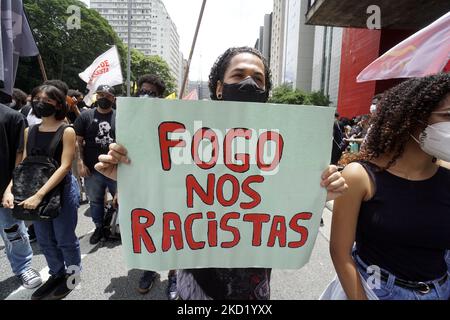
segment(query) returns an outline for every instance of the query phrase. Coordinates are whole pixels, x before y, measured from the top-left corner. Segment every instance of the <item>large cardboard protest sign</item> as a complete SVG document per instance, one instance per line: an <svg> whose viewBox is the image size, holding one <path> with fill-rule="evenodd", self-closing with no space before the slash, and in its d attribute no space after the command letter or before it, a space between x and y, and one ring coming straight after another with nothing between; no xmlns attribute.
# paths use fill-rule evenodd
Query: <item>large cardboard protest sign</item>
<svg viewBox="0 0 450 320"><path fill-rule="evenodd" d="M330 162L334 109L323 107L279 105L233 102L183 101L152 99L118 98L117 141L128 149L131 165L119 165L118 179L120 227L124 253L129 268L156 270L208 267L269 267L289 269L299 268L308 262L317 234L327 191L320 187L321 174Z"/></svg>

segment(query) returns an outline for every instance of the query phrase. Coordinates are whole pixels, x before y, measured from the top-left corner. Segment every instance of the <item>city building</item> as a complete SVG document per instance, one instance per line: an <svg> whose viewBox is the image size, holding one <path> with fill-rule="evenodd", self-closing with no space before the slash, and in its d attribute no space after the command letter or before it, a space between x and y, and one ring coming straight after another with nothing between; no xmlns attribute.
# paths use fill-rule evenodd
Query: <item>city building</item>
<svg viewBox="0 0 450 320"><path fill-rule="evenodd" d="M311 26L305 24L305 17L308 7L308 0L286 0L285 13L284 38L282 71L281 82L285 84L291 85L293 89L299 89L307 92L311 92L314 51L315 27Z"/></svg>
<svg viewBox="0 0 450 320"><path fill-rule="evenodd" d="M255 48L259 50L267 60L270 64L271 47L272 29L272 14L266 14L264 17L264 25L260 27L260 33L259 37L256 42L255 47Z"/></svg>
<svg viewBox="0 0 450 320"><path fill-rule="evenodd" d="M316 26L315 29L314 52L311 91L320 91L329 97L334 107L338 105L339 86L340 78L340 67L342 43L343 28L333 27Z"/></svg>
<svg viewBox="0 0 450 320"><path fill-rule="evenodd" d="M186 91L190 92L194 90L197 90L198 98L200 100L210 100L210 94L208 85L208 81L189 81L188 86L188 90Z"/></svg>
<svg viewBox="0 0 450 320"><path fill-rule="evenodd" d="M342 37L343 29L334 27L310 26L305 24L305 18L309 2L305 0L274 0L272 19L271 55L271 61L270 65L274 87L284 84L290 85L294 89L300 89L307 92L320 91L329 96L333 106L337 106L338 102Z"/></svg>
<svg viewBox="0 0 450 320"><path fill-rule="evenodd" d="M131 47L140 51L146 56L157 55L164 59L168 64L171 72L177 83L180 89L182 69L182 60L180 54L179 42L180 41L176 26L171 19L162 1L160 0L133 0L132 4L131 35ZM128 43L128 2L121 0L90 0L91 8L97 10L109 23L122 41L126 44Z"/></svg>
<svg viewBox="0 0 450 320"><path fill-rule="evenodd" d="M332 27L342 27L342 40L338 97L338 111L343 116L350 117L369 113L372 97L376 94L383 92L399 83L403 79L396 79L359 83L355 82L358 74L373 61L400 42L445 14L450 10L450 2L444 0L432 1L423 0L413 1L408 0L384 1L360 0L361 1L345 0L338 1L330 0L309 0L308 9L306 18L308 25L327 26L329 31ZM377 29L371 27L373 11L373 5L376 5L380 14L380 24ZM314 79L317 86L318 79Z"/></svg>
<svg viewBox="0 0 450 320"><path fill-rule="evenodd" d="M270 55L270 65L274 87L280 86L282 83L283 57L284 49L284 33L286 6L286 0L274 0L273 2L274 4L272 16L272 27Z"/></svg>

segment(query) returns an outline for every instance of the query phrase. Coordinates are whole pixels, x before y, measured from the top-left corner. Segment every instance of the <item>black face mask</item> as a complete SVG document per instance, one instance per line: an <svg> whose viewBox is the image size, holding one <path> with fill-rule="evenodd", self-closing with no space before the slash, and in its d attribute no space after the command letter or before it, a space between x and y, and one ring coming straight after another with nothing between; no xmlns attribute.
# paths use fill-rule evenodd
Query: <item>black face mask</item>
<svg viewBox="0 0 450 320"><path fill-rule="evenodd" d="M252 78L248 78L236 84L230 84L224 83L222 92L223 100L228 101L256 102L261 102L263 103L267 101L267 95L265 90L261 89L255 81Z"/></svg>
<svg viewBox="0 0 450 320"><path fill-rule="evenodd" d="M101 98L97 100L97 104L100 108L105 110L111 108L113 106L113 102L112 102L106 98Z"/></svg>
<svg viewBox="0 0 450 320"><path fill-rule="evenodd" d="M35 115L39 117L49 117L55 114L56 114L56 108L52 104L41 102L33 102L33 107Z"/></svg>

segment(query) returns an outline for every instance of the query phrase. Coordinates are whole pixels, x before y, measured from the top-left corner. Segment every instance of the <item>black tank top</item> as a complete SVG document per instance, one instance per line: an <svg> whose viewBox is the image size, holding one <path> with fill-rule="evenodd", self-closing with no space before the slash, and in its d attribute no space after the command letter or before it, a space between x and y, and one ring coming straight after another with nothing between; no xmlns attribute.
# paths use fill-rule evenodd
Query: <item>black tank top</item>
<svg viewBox="0 0 450 320"><path fill-rule="evenodd" d="M356 247L358 254L363 261L370 265L376 265L390 272L400 279L412 281L425 281L434 280L444 276L448 270L445 260L445 251L450 248L450 170L441 167L432 178L422 181L412 181L401 178L386 171L380 171L378 167L373 164L365 162L361 164L366 170L374 183L376 190L372 199L361 204L356 233Z"/></svg>
<svg viewBox="0 0 450 320"><path fill-rule="evenodd" d="M30 155L49 155L49 148L52 140L56 133L57 132L41 132L38 130L36 135L36 139L33 141L30 140L26 142L29 144L28 150L32 150ZM62 138L57 147L54 155L54 159L61 165L61 161L63 148L63 143Z"/></svg>

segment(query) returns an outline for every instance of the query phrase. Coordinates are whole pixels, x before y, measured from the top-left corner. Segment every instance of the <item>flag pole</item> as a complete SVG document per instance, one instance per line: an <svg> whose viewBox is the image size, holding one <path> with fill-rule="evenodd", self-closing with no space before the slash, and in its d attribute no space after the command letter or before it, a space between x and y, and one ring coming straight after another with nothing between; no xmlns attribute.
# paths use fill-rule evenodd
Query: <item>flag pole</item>
<svg viewBox="0 0 450 320"><path fill-rule="evenodd" d="M44 82L48 80L45 68L41 54L40 54L37 56L40 68L43 78Z"/></svg>
<svg viewBox="0 0 450 320"><path fill-rule="evenodd" d="M190 66L198 35L203 15L207 0L203 0L202 6L201 9L199 16L195 33L192 44L188 61L185 72L181 90L180 89L179 99L181 100L183 97L186 86L186 83L188 78Z"/></svg>
<svg viewBox="0 0 450 320"><path fill-rule="evenodd" d="M128 44L127 65L127 96L130 97L131 95L131 22L132 4L132 0L128 0L128 40L127 38Z"/></svg>

